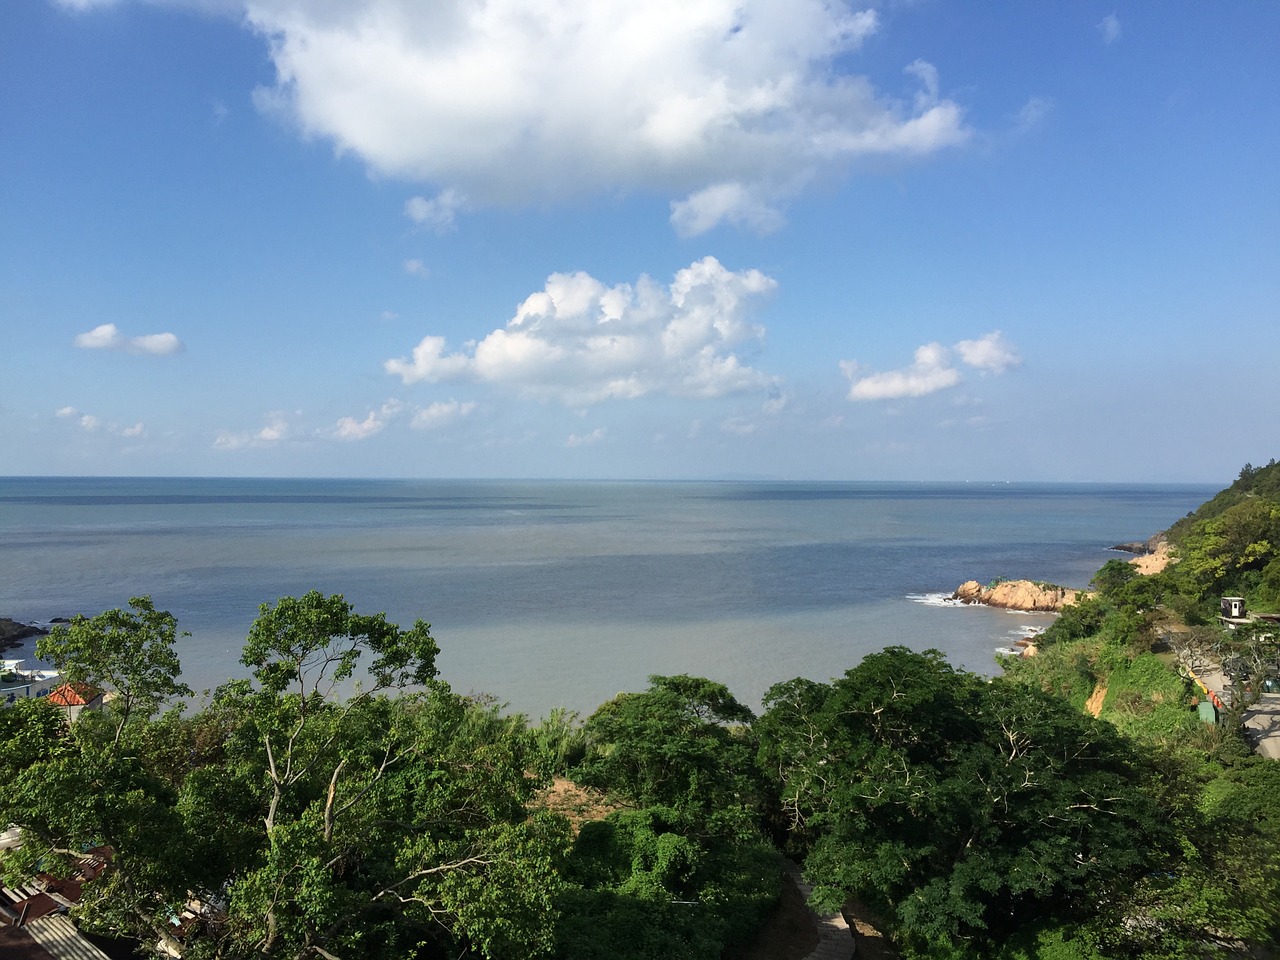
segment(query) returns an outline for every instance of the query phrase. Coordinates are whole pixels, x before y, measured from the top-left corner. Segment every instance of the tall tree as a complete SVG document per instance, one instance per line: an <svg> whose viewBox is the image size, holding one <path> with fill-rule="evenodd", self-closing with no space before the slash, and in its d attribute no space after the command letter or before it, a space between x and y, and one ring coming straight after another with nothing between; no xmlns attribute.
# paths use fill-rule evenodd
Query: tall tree
<svg viewBox="0 0 1280 960"><path fill-rule="evenodd" d="M724 685L704 678L654 675L645 692L621 694L598 708L583 727L588 743L587 756L574 775L581 782L607 790L637 806L662 806L678 810L708 824L714 822L724 829L754 831L762 793L752 762L756 747L749 728L753 713L737 701Z"/></svg>

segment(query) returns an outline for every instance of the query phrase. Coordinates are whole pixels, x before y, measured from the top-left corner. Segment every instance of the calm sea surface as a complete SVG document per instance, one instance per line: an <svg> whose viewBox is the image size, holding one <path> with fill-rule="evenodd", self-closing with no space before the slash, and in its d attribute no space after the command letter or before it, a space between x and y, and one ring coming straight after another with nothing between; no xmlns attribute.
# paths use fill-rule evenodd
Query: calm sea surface
<svg viewBox="0 0 1280 960"><path fill-rule="evenodd" d="M460 692L485 692L538 717L559 704L586 712L621 690L642 689L650 673L694 673L721 680L753 707L770 684L800 675L826 681L887 644L940 648L960 667L993 673L993 651L1048 617L938 604L937 598L968 578L1022 577L1084 587L1115 543L1146 538L1195 508L1218 489L1210 486L840 483L724 483L0 478L0 616L33 621L124 606L131 596L149 594L191 634L179 643L186 679L197 691L241 674L239 650L259 604L312 589L343 593L361 613L385 611L394 622L427 619L441 647L441 676Z"/></svg>

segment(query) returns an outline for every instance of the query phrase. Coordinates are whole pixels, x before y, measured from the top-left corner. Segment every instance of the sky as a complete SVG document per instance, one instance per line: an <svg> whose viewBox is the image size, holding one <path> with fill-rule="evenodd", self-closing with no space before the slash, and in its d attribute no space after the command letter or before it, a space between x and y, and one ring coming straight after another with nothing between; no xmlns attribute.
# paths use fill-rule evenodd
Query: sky
<svg viewBox="0 0 1280 960"><path fill-rule="evenodd" d="M6 475L96 475L1230 482L1243 464L1280 456L1280 4L1256 2L1009 3L951 0L351 0L9 0L0 11L0 435Z"/></svg>

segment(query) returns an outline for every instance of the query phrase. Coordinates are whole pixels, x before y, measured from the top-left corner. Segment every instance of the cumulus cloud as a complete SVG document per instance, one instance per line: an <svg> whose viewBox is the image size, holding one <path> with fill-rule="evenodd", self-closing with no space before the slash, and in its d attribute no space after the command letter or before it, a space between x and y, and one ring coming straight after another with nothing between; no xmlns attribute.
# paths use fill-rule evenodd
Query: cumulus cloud
<svg viewBox="0 0 1280 960"><path fill-rule="evenodd" d="M408 259L403 264L404 272L412 276L427 277L430 275L429 269L421 259Z"/></svg>
<svg viewBox="0 0 1280 960"><path fill-rule="evenodd" d="M962 379L961 372L952 364L952 351L936 341L917 347L912 364L900 370L864 374L862 367L854 361L840 361L840 369L851 382L848 398L855 401L897 399L924 396L958 385ZM953 348L962 363L983 373L999 374L1019 365L1021 360L1015 349L999 331L993 331L978 339L959 341Z"/></svg>
<svg viewBox="0 0 1280 960"><path fill-rule="evenodd" d="M477 405L474 401L462 402L452 399L448 401L437 401L416 411L410 423L413 429L428 430L442 427L469 416L475 411Z"/></svg>
<svg viewBox="0 0 1280 960"><path fill-rule="evenodd" d="M958 342L954 347L965 364L985 372L1002 373L1021 364L1021 358L1011 343L997 329L976 340L966 340Z"/></svg>
<svg viewBox="0 0 1280 960"><path fill-rule="evenodd" d="M1122 26L1117 16L1114 12L1104 17L1096 26L1102 37L1104 43L1109 44L1113 43L1122 37Z"/></svg>
<svg viewBox="0 0 1280 960"><path fill-rule="evenodd" d="M629 399L654 394L703 399L775 387L777 379L746 364L736 350L764 338L764 328L749 321L749 310L755 300L774 289L775 281L756 270L732 272L711 256L678 271L670 285L663 286L644 275L635 283L609 287L584 272L551 275L542 291L530 294L510 321L458 352L448 352L445 338L428 334L409 356L387 360L383 367L406 384L463 379L512 389L528 397L582 408L609 399Z"/></svg>
<svg viewBox="0 0 1280 960"><path fill-rule="evenodd" d="M217 433L213 444L216 449L227 450L235 450L247 448L272 447L289 438L292 432L288 417L285 413L276 411L267 415L266 422L259 430L241 432L222 430Z"/></svg>
<svg viewBox="0 0 1280 960"><path fill-rule="evenodd" d="M184 345L176 335L167 332L130 337L125 335L112 323L98 325L93 330L77 335L73 340L74 345L83 349L97 349L118 350L136 354L146 354L159 356L176 354L184 349Z"/></svg>
<svg viewBox="0 0 1280 960"><path fill-rule="evenodd" d="M403 404L397 400L392 399L383 404L379 410L371 410L362 421L350 416L339 418L331 433L336 439L350 441L364 440L381 432L390 420L397 416L403 410Z"/></svg>
<svg viewBox="0 0 1280 960"><path fill-rule="evenodd" d="M269 43L277 80L255 93L259 108L281 117L305 135L326 138L341 152L356 154L377 174L435 184L436 198L414 197L405 213L427 226L447 225L461 205L521 204L637 188L678 198L671 218L681 232L696 233L723 222L766 230L778 221L777 206L815 176L839 172L866 155L921 156L964 141L969 134L960 106L942 95L936 69L921 60L906 67L919 91L907 99L891 96L848 68L850 58L881 25L875 10L856 11L838 0L686 0L680 3L603 3L596 0L528 0L516 6L483 0L345 0L243 0L246 22Z"/></svg>
<svg viewBox="0 0 1280 960"><path fill-rule="evenodd" d="M115 423L105 422L99 417L93 414L83 413L74 406L65 406L56 410L54 415L59 419L74 420L77 426L86 432L93 433L101 433L128 438L137 438L145 436L145 427L142 422L138 422L131 426L122 427Z"/></svg>
<svg viewBox="0 0 1280 960"><path fill-rule="evenodd" d="M860 369L856 363L844 361L840 366L852 382L848 396L850 400L873 400L923 396L955 385L960 382L960 373L950 366L947 349L934 341L916 349L913 363L905 369L860 376Z"/></svg>

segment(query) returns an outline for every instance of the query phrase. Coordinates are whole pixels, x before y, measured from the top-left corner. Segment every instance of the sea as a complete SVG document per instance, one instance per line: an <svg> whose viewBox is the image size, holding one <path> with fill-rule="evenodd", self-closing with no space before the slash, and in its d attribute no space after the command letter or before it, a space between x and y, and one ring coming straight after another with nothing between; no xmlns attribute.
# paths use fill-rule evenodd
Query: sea
<svg viewBox="0 0 1280 960"><path fill-rule="evenodd" d="M178 619L183 678L198 692L247 674L238 661L244 638L261 605L312 590L342 594L361 614L382 612L402 626L426 619L440 647L439 674L456 692L483 695L535 719L560 706L587 714L618 692L644 689L650 674L694 674L720 681L754 709L772 684L800 676L826 681L887 644L939 649L958 667L988 675L998 672L996 652L1050 624L1053 615L1014 613L945 602L956 586L968 579L1024 578L1083 588L1120 543L1141 540L1169 526L1215 493L1216 486L1017 483L584 482L570 481L0 477L0 616L37 623L124 606L143 594Z"/></svg>

